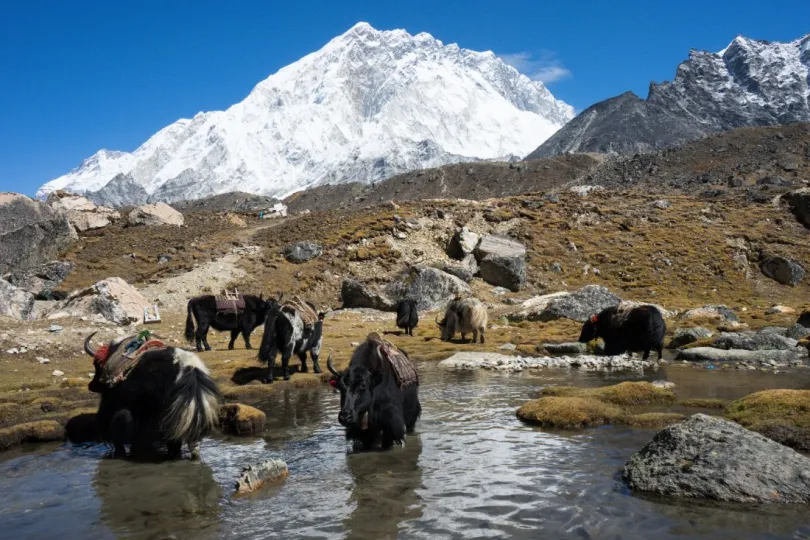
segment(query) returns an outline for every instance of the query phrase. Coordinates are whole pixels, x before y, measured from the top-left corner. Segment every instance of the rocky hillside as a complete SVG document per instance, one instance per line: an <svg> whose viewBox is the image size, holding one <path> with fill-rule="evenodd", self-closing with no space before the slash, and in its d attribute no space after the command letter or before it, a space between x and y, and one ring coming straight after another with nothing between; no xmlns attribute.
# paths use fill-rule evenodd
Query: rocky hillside
<svg viewBox="0 0 810 540"><path fill-rule="evenodd" d="M651 85L646 102L629 93L600 102L587 109L529 155L528 160L569 152L605 152L630 153L674 146L710 133L746 126L762 126L810 121L810 34L789 43L768 42L739 37L735 38L726 49L717 53L693 50L688 59L679 65L674 80Z"/></svg>

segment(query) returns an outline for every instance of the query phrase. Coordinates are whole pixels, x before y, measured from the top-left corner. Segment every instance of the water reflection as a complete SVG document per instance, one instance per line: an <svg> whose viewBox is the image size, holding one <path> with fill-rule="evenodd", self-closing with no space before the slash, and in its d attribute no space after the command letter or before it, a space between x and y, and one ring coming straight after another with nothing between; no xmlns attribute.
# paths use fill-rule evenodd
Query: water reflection
<svg viewBox="0 0 810 540"><path fill-rule="evenodd" d="M203 539L218 537L220 487L214 479L211 468L204 463L185 460L160 463L137 463L116 459L102 459L91 484L101 502L100 513L102 523L116 533L135 538L162 538L166 537Z"/></svg>

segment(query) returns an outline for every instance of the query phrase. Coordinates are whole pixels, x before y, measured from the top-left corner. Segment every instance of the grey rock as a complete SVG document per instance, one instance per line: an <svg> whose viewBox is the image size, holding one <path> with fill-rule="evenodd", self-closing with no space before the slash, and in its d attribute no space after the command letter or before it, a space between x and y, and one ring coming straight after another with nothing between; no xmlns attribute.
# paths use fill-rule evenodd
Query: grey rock
<svg viewBox="0 0 810 540"><path fill-rule="evenodd" d="M554 262L549 266L549 271L555 273L562 273L563 269L561 264L558 262Z"/></svg>
<svg viewBox="0 0 810 540"><path fill-rule="evenodd" d="M284 461L273 459L257 464L248 466L243 468L235 486L235 495L244 495L256 492L269 482L281 480L289 475L288 466Z"/></svg>
<svg viewBox="0 0 810 540"><path fill-rule="evenodd" d="M480 239L480 235L472 232L466 227L464 227L455 232L447 247L447 253L450 257L458 260L462 260L469 255L473 253Z"/></svg>
<svg viewBox="0 0 810 540"><path fill-rule="evenodd" d="M724 305L706 305L701 307L688 310L679 317L682 319L708 318L721 320L727 322L736 322L739 320L735 313L731 309Z"/></svg>
<svg viewBox="0 0 810 540"><path fill-rule="evenodd" d="M298 264L309 261L321 256L323 253L323 246L319 243L307 241L303 241L290 245L285 248L284 253L287 261Z"/></svg>
<svg viewBox="0 0 810 540"><path fill-rule="evenodd" d="M9 275L8 280L10 283L31 293L38 299L51 299L53 296L53 292L66 278L73 269L73 264L65 261L52 261L23 270L19 270Z"/></svg>
<svg viewBox="0 0 810 540"><path fill-rule="evenodd" d="M31 320L35 318L35 310L34 306L35 298L32 294L22 289L18 288L4 280L0 279L0 315L20 320Z"/></svg>
<svg viewBox="0 0 810 540"><path fill-rule="evenodd" d="M750 363L756 365L791 365L795 362L807 359L808 351L802 347L798 347L791 350L765 350L759 351L735 349L722 349L711 347L697 347L695 348L681 350L676 357L675 361L700 362L735 362Z"/></svg>
<svg viewBox="0 0 810 540"><path fill-rule="evenodd" d="M793 185L791 181L781 176L766 176L761 178L756 181L756 185L782 186L788 186Z"/></svg>
<svg viewBox="0 0 810 540"><path fill-rule="evenodd" d="M623 470L623 479L632 490L677 497L707 499L739 503L810 503L810 459L757 433L750 431L735 423L703 414L697 414L682 422L668 427L657 433L650 442L630 458Z"/></svg>
<svg viewBox="0 0 810 540"><path fill-rule="evenodd" d="M492 285L505 287L514 292L519 291L526 282L526 248L518 242L505 238L493 236L483 236L475 250L475 254L480 266L480 274L482 279Z"/></svg>
<svg viewBox="0 0 810 540"><path fill-rule="evenodd" d="M166 254L162 254L158 256L158 261L157 259L158 264L165 264L169 263L172 259L171 255Z"/></svg>
<svg viewBox="0 0 810 540"><path fill-rule="evenodd" d="M787 336L788 328L771 326L772 327L764 327L759 329L758 332L764 334L774 334L785 337L791 337Z"/></svg>
<svg viewBox="0 0 810 540"><path fill-rule="evenodd" d="M501 345L498 350L503 350L512 351L516 350L516 345L512 343L508 343Z"/></svg>
<svg viewBox="0 0 810 540"><path fill-rule="evenodd" d="M779 335L775 333L752 332L744 332L722 333L713 340L712 346L721 349L741 349L754 351L773 350L790 350L796 347L797 341L793 339Z"/></svg>
<svg viewBox="0 0 810 540"><path fill-rule="evenodd" d="M800 282L807 273L802 266L794 260L779 256L774 256L766 259L761 265L761 269L764 275L771 278L782 284L787 285L794 286Z"/></svg>
<svg viewBox="0 0 810 540"><path fill-rule="evenodd" d="M419 310L426 311L444 308L447 302L456 296L470 294L470 288L466 283L457 277L435 268L417 265L408 268L393 282L386 287L386 292L389 297L397 299L409 298L415 301Z"/></svg>
<svg viewBox="0 0 810 540"><path fill-rule="evenodd" d="M457 263L446 263L443 269L444 271L461 279L466 282L470 282L479 271L479 266L473 254L468 254L464 259Z"/></svg>
<svg viewBox="0 0 810 540"><path fill-rule="evenodd" d="M543 343L538 346L552 355L573 355L584 354L588 352L587 345L586 343L574 342L568 342L564 343Z"/></svg>
<svg viewBox="0 0 810 540"><path fill-rule="evenodd" d="M810 188L803 188L784 195L781 197L787 202L798 221L806 227L810 229Z"/></svg>
<svg viewBox="0 0 810 540"><path fill-rule="evenodd" d="M344 308L367 308L385 311L393 311L396 307L396 303L385 295L375 291L369 286L352 279L347 279L343 281L341 288L341 297Z"/></svg>
<svg viewBox="0 0 810 540"><path fill-rule="evenodd" d="M49 332L56 333L61 332L63 329L63 327L59 325L53 324L49 326Z"/></svg>
<svg viewBox="0 0 810 540"><path fill-rule="evenodd" d="M553 298L543 310L528 320L548 321L566 318L582 322L586 321L591 316L598 313L608 307L615 306L621 303L621 299L604 286L596 285L588 285L579 290L572 293Z"/></svg>
<svg viewBox="0 0 810 540"><path fill-rule="evenodd" d="M708 329L701 327L697 327L693 328L683 328L675 330L673 337L666 348L673 349L677 349L694 342L712 337L713 333Z"/></svg>
<svg viewBox="0 0 810 540"><path fill-rule="evenodd" d="M657 200L652 203L652 206L659 209L665 209L671 207L672 203L671 202L667 200L661 199L662 200Z"/></svg>
<svg viewBox="0 0 810 540"><path fill-rule="evenodd" d="M786 336L795 340L800 340L810 336L810 329L806 328L806 327L799 324L795 324L787 329Z"/></svg>
<svg viewBox="0 0 810 540"><path fill-rule="evenodd" d="M77 237L75 231L69 222L66 214L53 209L45 203L39 202L22 195L11 193L0 193L0 275L27 269L57 258Z"/></svg>
<svg viewBox="0 0 810 540"><path fill-rule="evenodd" d="M585 371L632 370L639 370L654 366L654 361L645 361L638 358L632 358L627 355L615 356L593 355L525 357L486 352L459 352L437 364L443 368L465 370L480 369L510 372L521 372L525 370L553 368L567 368L574 367Z"/></svg>

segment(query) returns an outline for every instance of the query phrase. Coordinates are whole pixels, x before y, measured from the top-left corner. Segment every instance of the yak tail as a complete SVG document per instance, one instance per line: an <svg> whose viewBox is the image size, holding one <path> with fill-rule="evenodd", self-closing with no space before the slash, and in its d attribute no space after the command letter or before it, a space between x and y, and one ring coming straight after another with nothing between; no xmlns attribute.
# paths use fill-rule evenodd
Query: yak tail
<svg viewBox="0 0 810 540"><path fill-rule="evenodd" d="M162 420L161 427L167 440L191 443L196 443L212 431L219 421L219 407L220 393L208 370L195 354L179 349L174 349L175 362L179 367L180 371L170 395L168 411Z"/></svg>
<svg viewBox="0 0 810 540"><path fill-rule="evenodd" d="M195 336L194 335L195 331L194 322L192 311L192 304L190 300L187 309L187 315L185 329L185 337L188 342L193 342Z"/></svg>

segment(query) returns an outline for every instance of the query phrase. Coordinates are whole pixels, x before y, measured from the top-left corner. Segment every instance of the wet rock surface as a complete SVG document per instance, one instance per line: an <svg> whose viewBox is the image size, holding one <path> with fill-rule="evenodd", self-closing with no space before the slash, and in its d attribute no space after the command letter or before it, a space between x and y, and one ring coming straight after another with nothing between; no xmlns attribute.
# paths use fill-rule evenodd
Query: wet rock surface
<svg viewBox="0 0 810 540"><path fill-rule="evenodd" d="M497 353L475 352L460 352L440 362L440 367L469 370L478 369L512 372L519 372L529 369L560 368L576 367L586 370L619 369L631 369L635 370L653 366L653 361L645 361L625 355L619 356L596 356L592 355L547 357L531 357L509 356Z"/></svg>
<svg viewBox="0 0 810 540"><path fill-rule="evenodd" d="M235 485L235 496L244 496L256 492L270 482L278 481L282 480L289 475L287 464L284 461L274 459L244 467Z"/></svg>
<svg viewBox="0 0 810 540"><path fill-rule="evenodd" d="M722 333L713 340L712 347L723 349L742 349L754 351L773 350L791 350L796 347L797 341L788 337L783 336L773 332L747 332Z"/></svg>
<svg viewBox="0 0 810 540"><path fill-rule="evenodd" d="M696 414L685 421L663 429L643 448L629 459L623 470L623 478L631 489L668 496L711 499L739 503L810 503L810 459L761 435L748 430L735 423L702 414Z"/></svg>
<svg viewBox="0 0 810 540"><path fill-rule="evenodd" d="M798 347L792 350L753 350L731 349L727 350L710 347L698 347L694 348L681 350L676 357L675 361L700 362L736 362L757 365L764 365L781 366L804 362L808 355L806 349Z"/></svg>

